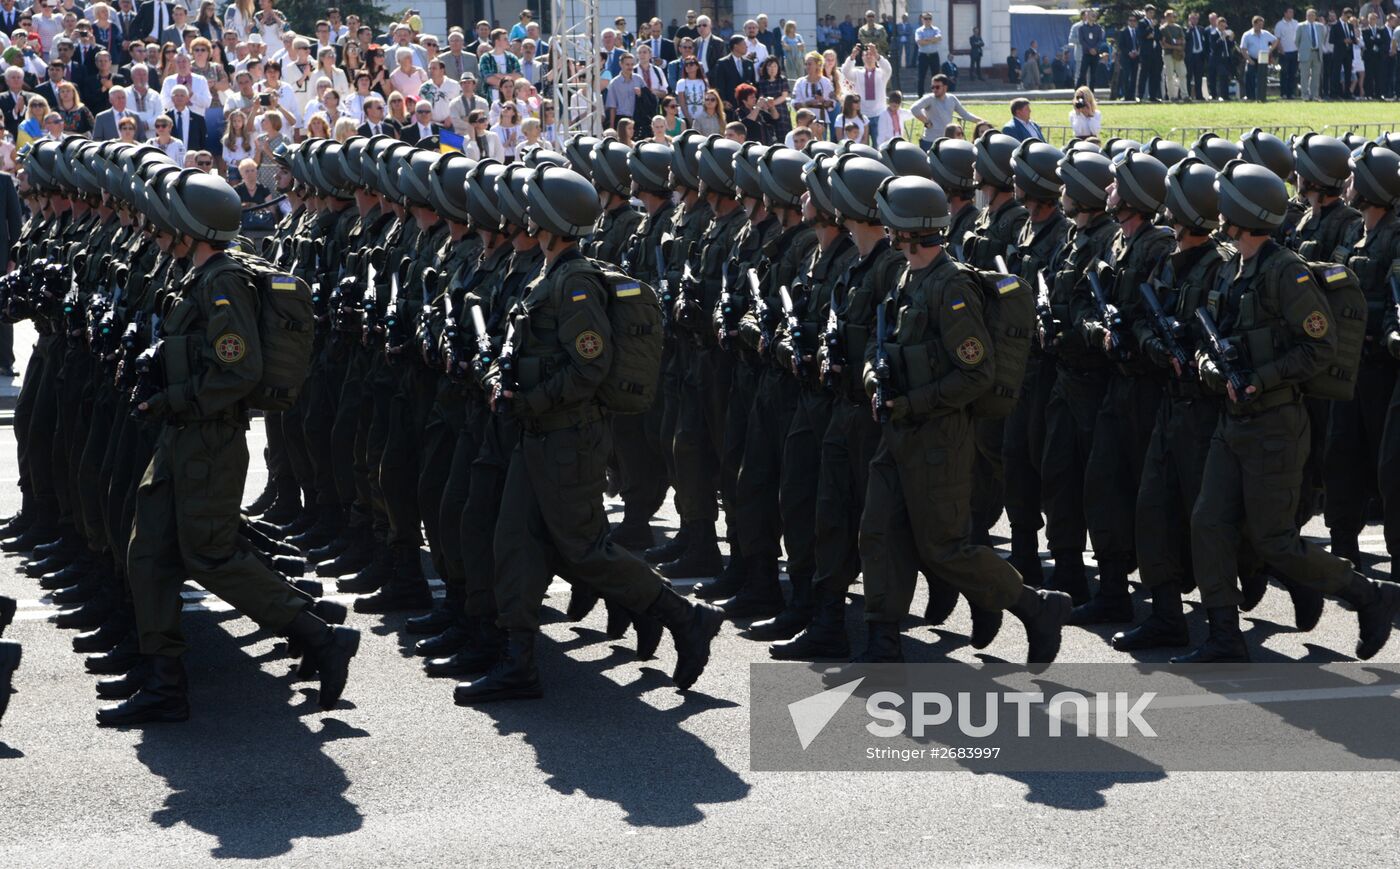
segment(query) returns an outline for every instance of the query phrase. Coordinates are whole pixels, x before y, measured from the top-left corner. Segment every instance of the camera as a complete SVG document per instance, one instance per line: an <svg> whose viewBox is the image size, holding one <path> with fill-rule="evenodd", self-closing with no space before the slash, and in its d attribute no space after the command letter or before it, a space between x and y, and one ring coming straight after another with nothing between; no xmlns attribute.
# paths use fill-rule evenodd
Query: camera
<svg viewBox="0 0 1400 869"><path fill-rule="evenodd" d="M271 95L268 93L259 94L258 102L261 107L270 107L271 103Z"/></svg>
<svg viewBox="0 0 1400 869"><path fill-rule="evenodd" d="M1079 109L1085 108L1087 104L1083 98L1077 98L1074 102L1074 108Z"/></svg>

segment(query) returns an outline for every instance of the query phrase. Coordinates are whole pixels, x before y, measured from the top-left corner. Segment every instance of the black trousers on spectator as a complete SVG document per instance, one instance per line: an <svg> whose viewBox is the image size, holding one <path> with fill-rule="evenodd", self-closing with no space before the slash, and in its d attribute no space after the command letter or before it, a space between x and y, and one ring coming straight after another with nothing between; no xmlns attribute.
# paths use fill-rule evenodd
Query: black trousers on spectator
<svg viewBox="0 0 1400 869"><path fill-rule="evenodd" d="M1076 88L1087 84L1092 91L1094 87L1094 78L1097 68L1099 59L1097 55L1093 55L1085 54L1082 61L1081 66L1076 79Z"/></svg>
<svg viewBox="0 0 1400 869"><path fill-rule="evenodd" d="M983 76L981 67L982 61L982 57L980 53L975 53L970 56L970 79L982 80Z"/></svg>
<svg viewBox="0 0 1400 869"><path fill-rule="evenodd" d="M1365 92L1362 96L1373 99L1379 97L1382 93L1382 58L1372 55L1363 55L1364 61L1365 80L1364 84Z"/></svg>
<svg viewBox="0 0 1400 869"><path fill-rule="evenodd" d="M1163 67L1162 57L1158 56L1139 57L1140 67L1138 93L1139 97L1157 100L1161 98L1161 83Z"/></svg>
<svg viewBox="0 0 1400 869"><path fill-rule="evenodd" d="M1296 51L1283 53L1281 57L1280 88L1280 95L1282 99L1293 99L1297 97L1298 75L1298 55Z"/></svg>
<svg viewBox="0 0 1400 869"><path fill-rule="evenodd" d="M1126 57L1121 63L1120 69L1119 96L1125 99L1135 99L1137 94L1138 70L1138 61Z"/></svg>
<svg viewBox="0 0 1400 869"><path fill-rule="evenodd" d="M1200 54L1196 55L1188 54L1186 60L1188 97L1198 100L1203 99L1202 85L1205 74L1207 63L1206 55Z"/></svg>
<svg viewBox="0 0 1400 869"><path fill-rule="evenodd" d="M1232 76L1232 61L1212 61L1209 85L1212 98L1221 99L1229 99L1229 86Z"/></svg>
<svg viewBox="0 0 1400 869"><path fill-rule="evenodd" d="M926 83L931 82L932 77L940 73L941 69L941 54L936 52L918 54L917 76L916 87L917 93L922 97L926 92Z"/></svg>

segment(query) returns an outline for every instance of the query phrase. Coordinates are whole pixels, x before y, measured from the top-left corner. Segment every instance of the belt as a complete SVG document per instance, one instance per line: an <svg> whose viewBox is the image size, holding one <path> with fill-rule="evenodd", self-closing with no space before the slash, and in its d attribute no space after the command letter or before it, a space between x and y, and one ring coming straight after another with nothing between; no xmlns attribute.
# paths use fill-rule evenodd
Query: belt
<svg viewBox="0 0 1400 869"><path fill-rule="evenodd" d="M520 420L521 426L526 433L538 435L570 428L589 423L600 421L603 417L603 408L595 402Z"/></svg>

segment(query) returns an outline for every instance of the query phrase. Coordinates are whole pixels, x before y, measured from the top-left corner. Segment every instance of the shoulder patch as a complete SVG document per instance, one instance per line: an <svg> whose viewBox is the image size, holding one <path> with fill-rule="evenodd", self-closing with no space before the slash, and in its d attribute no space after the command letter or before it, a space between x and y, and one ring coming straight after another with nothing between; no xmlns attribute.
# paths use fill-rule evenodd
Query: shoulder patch
<svg viewBox="0 0 1400 869"><path fill-rule="evenodd" d="M582 290L572 291L570 295L573 302L580 302L585 301L588 297L587 291Z"/></svg>
<svg viewBox="0 0 1400 869"><path fill-rule="evenodd" d="M1338 265L1328 268L1324 273L1324 279L1326 283L1332 283L1340 280L1344 280L1346 276L1346 270L1344 266Z"/></svg>
<svg viewBox="0 0 1400 869"><path fill-rule="evenodd" d="M1018 284L1018 279L1014 276L1009 275L1000 279L996 285L999 294L1005 294L1016 288Z"/></svg>
<svg viewBox="0 0 1400 869"><path fill-rule="evenodd" d="M1319 311L1312 311L1305 319L1302 325L1304 332L1310 337L1314 339L1320 339L1326 336L1329 329L1329 324L1325 315Z"/></svg>
<svg viewBox="0 0 1400 869"><path fill-rule="evenodd" d="M578 335L575 342L575 349L579 356L587 361L599 356L603 349L603 340L600 334L591 330L586 330Z"/></svg>
<svg viewBox="0 0 1400 869"><path fill-rule="evenodd" d="M617 285L615 291L615 296L619 298L625 298L639 296L641 293L640 283L635 282L622 283Z"/></svg>
<svg viewBox="0 0 1400 869"><path fill-rule="evenodd" d="M296 289L296 280L291 276L283 274L273 274L270 279L270 286L273 291L286 292L294 292Z"/></svg>
<svg viewBox="0 0 1400 869"><path fill-rule="evenodd" d="M969 337L958 346L957 351L958 358L966 365L978 365L984 357L985 351L981 341L974 337Z"/></svg>
<svg viewBox="0 0 1400 869"><path fill-rule="evenodd" d="M1299 284L1307 283L1311 278L1311 273L1306 270L1302 270L1295 278L1295 282Z"/></svg>
<svg viewBox="0 0 1400 869"><path fill-rule="evenodd" d="M237 363L243 359L246 354L246 343L242 337L234 333L227 333L218 337L215 343L215 352L220 361L229 364Z"/></svg>
<svg viewBox="0 0 1400 869"><path fill-rule="evenodd" d="M954 300L950 307L952 311L960 311L966 308L966 303L960 298L955 300Z"/></svg>
<svg viewBox="0 0 1400 869"><path fill-rule="evenodd" d="M213 303L216 307L221 306L226 306L231 304L230 302L224 294L220 293L215 295L213 298Z"/></svg>

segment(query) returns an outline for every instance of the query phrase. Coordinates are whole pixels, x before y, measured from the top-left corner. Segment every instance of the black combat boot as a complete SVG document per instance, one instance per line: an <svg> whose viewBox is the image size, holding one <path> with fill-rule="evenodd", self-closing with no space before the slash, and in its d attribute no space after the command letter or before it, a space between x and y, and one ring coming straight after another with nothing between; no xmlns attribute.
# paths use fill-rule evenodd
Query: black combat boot
<svg viewBox="0 0 1400 869"><path fill-rule="evenodd" d="M97 628L79 634L73 637L72 644L74 653L85 654L104 653L114 648L130 634L134 641L134 614L129 605L125 604L117 607L112 616Z"/></svg>
<svg viewBox="0 0 1400 869"><path fill-rule="evenodd" d="M674 537L648 549L643 554L643 559L652 565L660 564L675 560L681 556L687 547L690 535L689 526L683 524Z"/></svg>
<svg viewBox="0 0 1400 869"><path fill-rule="evenodd" d="M750 565L747 559L735 549L731 549L731 553L723 570L718 576L698 584L693 589L694 596L703 600L715 601L728 599L738 594L744 586Z"/></svg>
<svg viewBox="0 0 1400 869"><path fill-rule="evenodd" d="M1040 558L1038 534L1037 529L1013 526L1011 551L1008 561L1020 574L1025 585L1036 588L1044 584L1043 566Z"/></svg>
<svg viewBox="0 0 1400 869"><path fill-rule="evenodd" d="M872 621L866 620L867 639L865 648L850 660L850 664L886 664L903 663L902 638L899 623L890 621Z"/></svg>
<svg viewBox="0 0 1400 869"><path fill-rule="evenodd" d="M286 636L305 650L305 656L320 675L319 706L323 711L329 711L335 707L346 685L349 663L357 653L360 640L360 631L351 628L330 625L314 614L310 608L303 608L288 626Z"/></svg>
<svg viewBox="0 0 1400 869"><path fill-rule="evenodd" d="M308 564L319 565L337 558L352 546L360 531L347 525L342 527L339 534L331 540L321 546L309 549L305 554Z"/></svg>
<svg viewBox="0 0 1400 869"><path fill-rule="evenodd" d="M21 570L26 576L37 579L47 574L53 574L75 563L75 559L61 550L41 557L36 557L21 564Z"/></svg>
<svg viewBox="0 0 1400 869"><path fill-rule="evenodd" d="M23 532L34 520L36 513L33 504L33 500L28 487L21 487L21 506L18 512L0 520L0 539L11 538Z"/></svg>
<svg viewBox="0 0 1400 869"><path fill-rule="evenodd" d="M774 617L783 610L785 603L779 577L777 557L745 558L749 568L749 573L742 587L734 596L717 602L716 605L729 620L764 619Z"/></svg>
<svg viewBox="0 0 1400 869"><path fill-rule="evenodd" d="M454 691L454 702L461 707L496 701L516 699L537 699L544 696L534 660L534 644L538 634L534 631L508 631L504 655L482 678L458 684Z"/></svg>
<svg viewBox="0 0 1400 869"><path fill-rule="evenodd" d="M987 609L973 605L969 602L971 615L972 629L970 637L970 644L976 649L984 649L991 644L999 633L1003 620L1002 611Z"/></svg>
<svg viewBox="0 0 1400 869"><path fill-rule="evenodd" d="M440 658L453 655L471 642L473 631L472 622L464 615L458 612L451 622L435 635L417 641L414 646L414 654L419 657L428 658Z"/></svg>
<svg viewBox="0 0 1400 869"><path fill-rule="evenodd" d="M1037 590L1023 587L1019 599L1008 610L1024 624L1028 641L1027 662L1033 665L1047 665L1053 663L1060 648L1063 628L1070 618L1072 603L1070 596L1062 592L1045 590Z"/></svg>
<svg viewBox="0 0 1400 869"><path fill-rule="evenodd" d="M148 723L181 722L188 720L190 713L188 703L188 680L180 658L165 656L148 656L150 672L146 681L134 695L118 704L100 708L97 713L98 726L130 726Z"/></svg>
<svg viewBox="0 0 1400 869"><path fill-rule="evenodd" d="M506 649L506 632L495 625L495 616L468 616L468 640L463 646L450 655L424 661L424 671L430 678L468 678L486 673L500 661Z"/></svg>
<svg viewBox="0 0 1400 869"><path fill-rule="evenodd" d="M848 659L851 653L845 622L845 602L844 595L834 600L820 602L814 612L812 620L800 634L788 641L775 643L769 646L769 656L776 660L789 660Z"/></svg>
<svg viewBox="0 0 1400 869"><path fill-rule="evenodd" d="M1361 552L1359 543L1358 534L1346 532L1332 531L1330 550L1335 557L1348 559L1358 571L1361 567Z"/></svg>
<svg viewBox="0 0 1400 869"><path fill-rule="evenodd" d="M1256 570L1248 574L1240 577L1241 588L1243 599L1239 609L1243 612L1252 611L1261 601L1268 588L1269 580L1269 574L1261 570Z"/></svg>
<svg viewBox="0 0 1400 869"><path fill-rule="evenodd" d="M273 571L287 577L300 577L304 575L306 568L305 558L282 555L274 555L269 557L268 563Z"/></svg>
<svg viewBox="0 0 1400 869"><path fill-rule="evenodd" d="M7 626L12 623L17 611L17 600L4 596L0 596L0 637L2 637Z"/></svg>
<svg viewBox="0 0 1400 869"><path fill-rule="evenodd" d="M284 481L279 481L277 493L273 504L258 517L265 522L278 527L287 525L294 521L302 512L302 499L301 490L288 474Z"/></svg>
<svg viewBox="0 0 1400 869"><path fill-rule="evenodd" d="M101 586L95 577L90 575L73 584L53 591L49 596L50 602L58 607L65 608L78 606L88 601L100 592Z"/></svg>
<svg viewBox="0 0 1400 869"><path fill-rule="evenodd" d="M648 522L629 522L625 520L610 530L609 541L634 553L643 553L648 551L655 545L655 536Z"/></svg>
<svg viewBox="0 0 1400 869"><path fill-rule="evenodd" d="M4 641L0 641L0 720L5 716L12 690L11 684L13 674L20 665L22 657L22 651L19 643Z"/></svg>
<svg viewBox="0 0 1400 869"><path fill-rule="evenodd" d="M75 548L72 540L73 530L71 526L60 526L57 535L49 540L34 547L31 552L31 559L37 560L57 555L70 556Z"/></svg>
<svg viewBox="0 0 1400 869"><path fill-rule="evenodd" d="M99 680L96 684L96 695L100 700L123 700L136 694L150 679L152 668L150 656L139 656L128 671Z"/></svg>
<svg viewBox="0 0 1400 869"><path fill-rule="evenodd" d="M1089 602L1090 596L1082 550L1061 550L1052 552L1054 567L1051 577L1043 586L1049 590L1061 591L1070 595L1075 606Z"/></svg>
<svg viewBox="0 0 1400 869"><path fill-rule="evenodd" d="M1389 639L1397 612L1400 608L1400 586L1392 582L1367 579L1359 574L1353 573L1350 584L1339 596L1356 610L1359 627L1359 637L1356 647L1356 656L1362 660L1369 660L1381 650Z"/></svg>
<svg viewBox="0 0 1400 869"><path fill-rule="evenodd" d="M601 598L591 587L579 582L573 582L570 587L570 595L565 614L568 621L575 622L581 621L589 615Z"/></svg>
<svg viewBox="0 0 1400 869"><path fill-rule="evenodd" d="M84 660L84 667L87 672L94 675L117 675L128 672L141 660L137 635L133 626L110 650L99 654L88 655Z"/></svg>
<svg viewBox="0 0 1400 869"><path fill-rule="evenodd" d="M301 510L290 522L280 525L281 539L285 540L305 532L315 525L319 517L320 509L314 493L303 491L303 506Z"/></svg>
<svg viewBox="0 0 1400 869"><path fill-rule="evenodd" d="M248 516L260 516L269 510L276 501L278 494L278 479L270 475L262 491L253 502L242 507L241 512Z"/></svg>
<svg viewBox="0 0 1400 869"><path fill-rule="evenodd" d="M1150 589L1152 609L1151 615L1136 627L1115 634L1110 642L1114 649L1125 652L1168 647L1186 647L1190 642L1188 626L1184 614L1180 587L1173 583L1164 583Z"/></svg>
<svg viewBox="0 0 1400 869"><path fill-rule="evenodd" d="M87 601L73 608L62 610L49 619L60 629L79 630L92 630L98 628L116 612L116 603L105 593L98 593Z"/></svg>
<svg viewBox="0 0 1400 869"><path fill-rule="evenodd" d="M1232 606L1210 607L1206 612L1209 631L1206 641L1199 647L1184 655L1171 658L1171 663L1180 664L1215 663L1248 663L1250 659L1249 651L1240 628L1238 608Z"/></svg>
<svg viewBox="0 0 1400 869"><path fill-rule="evenodd" d="M340 593L367 594L382 588L394 575L394 561L393 554L388 546L375 540L372 545L372 559L351 578L338 580L337 588Z"/></svg>
<svg viewBox="0 0 1400 869"><path fill-rule="evenodd" d="M295 546L304 553L325 545L338 537L344 526L345 520L344 512L338 504L320 506L315 523L305 531L289 538L288 542Z"/></svg>
<svg viewBox="0 0 1400 869"><path fill-rule="evenodd" d="M749 629L747 633L748 638L761 641L773 641L790 639L803 630L811 620L813 611L812 578L808 576L790 576L791 597L787 606L773 618L755 622Z"/></svg>
<svg viewBox="0 0 1400 869"><path fill-rule="evenodd" d="M38 584L41 589L48 590L57 590L74 585L92 576L94 566L91 560L80 559L59 570L40 577Z"/></svg>
<svg viewBox="0 0 1400 869"><path fill-rule="evenodd" d="M632 623L632 614L624 607L613 601L605 601L606 618L605 635L612 640L617 640L622 638Z"/></svg>
<svg viewBox="0 0 1400 869"><path fill-rule="evenodd" d="M707 603L692 601L682 597L669 587L663 587L659 596L648 608L646 614L670 630L677 653L677 661L672 680L680 690L688 690L703 672L709 660L711 643L721 628L724 616L717 608Z"/></svg>
<svg viewBox="0 0 1400 869"><path fill-rule="evenodd" d="M57 534L57 527L51 518L37 518L37 520L16 537L0 541L0 551L9 552L30 552L34 547L54 540Z"/></svg>
<svg viewBox="0 0 1400 869"><path fill-rule="evenodd" d="M1285 579L1284 584L1290 596L1293 605L1295 616L1295 626L1301 631L1309 631L1316 627L1321 617L1324 604L1324 595L1316 589L1304 586L1290 579Z"/></svg>
<svg viewBox="0 0 1400 869"><path fill-rule="evenodd" d="M409 634L433 637L446 631L463 619L465 588L459 583L445 584L445 594L443 600L428 613L406 619L404 629ZM426 653L419 651L418 655L439 656L449 654L451 650Z"/></svg>
<svg viewBox="0 0 1400 869"><path fill-rule="evenodd" d="M1069 624L1082 626L1108 624L1129 623L1135 618L1128 582L1128 571L1123 567L1101 563L1100 568L1100 583L1098 591L1089 602L1074 607L1069 619Z"/></svg>
<svg viewBox="0 0 1400 869"><path fill-rule="evenodd" d="M720 552L712 523L697 524L693 529L684 552L673 561L662 563L658 569L661 574L669 579L714 577L724 570L724 561Z"/></svg>
<svg viewBox="0 0 1400 869"><path fill-rule="evenodd" d="M943 624L951 615L955 608L958 598L958 593L945 582L931 575L926 575L926 581L928 588L928 599L924 613L925 620L929 625L936 626Z"/></svg>
<svg viewBox="0 0 1400 869"><path fill-rule="evenodd" d="M316 574L323 577L338 577L352 575L372 564L376 553L376 544L368 528L364 528L361 535L342 552L331 560L317 565Z"/></svg>
<svg viewBox="0 0 1400 869"><path fill-rule="evenodd" d="M382 588L368 596L358 598L354 603L355 613L382 614L400 611L425 610L432 606L432 594L422 571L420 549L416 546L397 548L394 552L392 577Z"/></svg>

